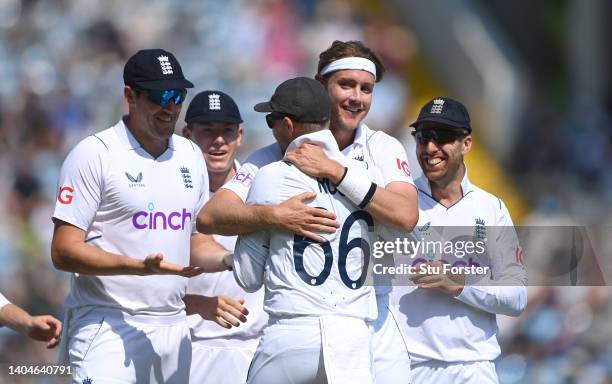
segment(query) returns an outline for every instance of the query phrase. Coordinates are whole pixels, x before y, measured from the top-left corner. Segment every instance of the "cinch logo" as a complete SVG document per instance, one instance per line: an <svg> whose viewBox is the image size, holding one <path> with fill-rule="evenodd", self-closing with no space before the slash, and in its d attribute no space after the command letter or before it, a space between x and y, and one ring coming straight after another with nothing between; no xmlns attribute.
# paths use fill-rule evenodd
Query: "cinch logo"
<svg viewBox="0 0 612 384"><path fill-rule="evenodd" d="M58 194L57 199L61 204L65 204L66 205L71 204L71 203L73 199L73 195L74 189L70 187L66 186L65 187L61 187Z"/></svg>
<svg viewBox="0 0 612 384"><path fill-rule="evenodd" d="M249 186L252 182L253 178L250 173L246 172L238 172L234 177L235 180L241 183L246 186Z"/></svg>
<svg viewBox="0 0 612 384"><path fill-rule="evenodd" d="M149 211L139 211L134 214L132 218L132 223L135 228L140 230L143 229L158 230L156 229L167 230L168 228L171 230L184 230L187 222L187 228L190 229L190 225L192 218L192 214L183 207L182 212L174 211L175 212L166 213L159 211L155 211L153 203L149 203L148 208Z"/></svg>

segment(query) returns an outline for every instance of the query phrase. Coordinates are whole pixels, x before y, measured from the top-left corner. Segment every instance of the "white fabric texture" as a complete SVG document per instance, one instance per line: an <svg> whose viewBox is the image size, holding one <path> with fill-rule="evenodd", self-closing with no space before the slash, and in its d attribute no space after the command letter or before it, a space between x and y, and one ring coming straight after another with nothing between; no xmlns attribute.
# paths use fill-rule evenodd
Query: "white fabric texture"
<svg viewBox="0 0 612 384"><path fill-rule="evenodd" d="M494 364L489 361L479 361L462 364L450 364L443 362L435 361L431 361L413 366L410 377L410 384L429 384L433 383L456 384L498 384L498 379L496 373Z"/></svg>
<svg viewBox="0 0 612 384"><path fill-rule="evenodd" d="M111 311L103 309L83 308L72 310L69 321L64 324L68 350L68 362L73 368L72 383L81 384L88 378L94 383L120 382L125 383L173 383L180 384L188 382L191 362L191 346L188 328L184 316L172 316L167 319L157 315L159 321L152 323L147 320L153 316L143 316L141 320L131 317L128 321L120 311Z"/></svg>

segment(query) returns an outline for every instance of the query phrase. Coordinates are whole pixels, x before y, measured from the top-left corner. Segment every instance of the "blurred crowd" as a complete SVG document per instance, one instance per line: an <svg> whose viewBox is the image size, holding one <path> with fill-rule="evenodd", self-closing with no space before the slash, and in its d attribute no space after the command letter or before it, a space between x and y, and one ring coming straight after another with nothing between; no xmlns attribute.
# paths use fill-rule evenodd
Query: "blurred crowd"
<svg viewBox="0 0 612 384"><path fill-rule="evenodd" d="M41 0L2 0L0 4L0 209L0 291L33 314L48 313L62 319L62 302L68 289L68 274L54 270L50 262L51 217L60 165L69 149L88 134L112 126L126 110L122 97L122 70L126 59L139 48L158 47L172 51L183 65L186 76L197 86L187 99L202 89L220 89L235 97L245 121L245 141L240 158L273 139L261 116L251 109L256 102L267 100L279 82L298 75L314 76L318 54L335 40L362 40L380 54L389 71L376 87L372 110L366 121L373 128L395 132L406 126L407 110L412 100L405 65L420 54L412 31L396 22L370 2L298 0L155 1ZM528 311L518 319L501 319L503 357L499 361L500 380L505 383L612 383L612 291L606 288L547 288L531 289ZM612 155L612 131L610 115L603 107L590 112L587 107L559 114L545 100L545 96L533 91L531 109L526 113L512 171L522 176L526 194L535 191L534 214L563 213L559 200L550 196L557 187L570 183L596 196L598 202L612 202L612 171L607 167ZM0 362L54 362L57 353L4 328L0 328ZM538 183L538 174L553 170L560 184Z"/></svg>

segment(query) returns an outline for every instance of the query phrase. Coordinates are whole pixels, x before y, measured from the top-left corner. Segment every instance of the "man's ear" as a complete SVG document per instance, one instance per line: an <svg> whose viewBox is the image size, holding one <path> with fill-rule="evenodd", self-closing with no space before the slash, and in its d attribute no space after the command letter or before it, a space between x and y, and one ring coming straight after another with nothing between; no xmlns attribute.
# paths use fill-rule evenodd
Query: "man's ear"
<svg viewBox="0 0 612 384"><path fill-rule="evenodd" d="M125 85L124 88L124 96L128 104L131 105L135 104L136 100L136 95L135 90L131 87L127 85Z"/></svg>
<svg viewBox="0 0 612 384"><path fill-rule="evenodd" d="M472 137L470 134L463 139L462 148L462 155L466 155L471 149L472 143Z"/></svg>
<svg viewBox="0 0 612 384"><path fill-rule="evenodd" d="M238 147L239 145L240 147L244 132L244 131L243 127L239 125L238 127L237 136L237 140L236 138L237 144Z"/></svg>
<svg viewBox="0 0 612 384"><path fill-rule="evenodd" d="M294 132L296 127L295 126L294 122L288 117L284 117L283 120L284 125L285 125L287 130L290 135L293 135Z"/></svg>
<svg viewBox="0 0 612 384"><path fill-rule="evenodd" d="M319 81L324 87L327 87L327 79L319 74L317 73L315 76L315 80Z"/></svg>
<svg viewBox="0 0 612 384"><path fill-rule="evenodd" d="M184 137L190 139L191 137L191 131L188 126L189 125L185 125L182 130L182 133Z"/></svg>

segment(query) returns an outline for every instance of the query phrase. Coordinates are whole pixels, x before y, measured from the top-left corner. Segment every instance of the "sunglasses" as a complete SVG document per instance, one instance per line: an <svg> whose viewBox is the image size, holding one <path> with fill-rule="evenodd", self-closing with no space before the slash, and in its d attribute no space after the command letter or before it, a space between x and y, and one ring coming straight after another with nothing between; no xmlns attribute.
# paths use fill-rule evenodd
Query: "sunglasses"
<svg viewBox="0 0 612 384"><path fill-rule="evenodd" d="M274 113L270 113L265 116L266 122L268 126L268 127L272 129L274 125L274 121L277 120L282 119L285 117L289 117L291 118L292 116L285 114Z"/></svg>
<svg viewBox="0 0 612 384"><path fill-rule="evenodd" d="M413 131L412 134L415 138L418 144L422 145L426 145L430 140L437 144L440 145L451 143L462 137L466 136L466 132L462 130L436 129L425 129L421 130Z"/></svg>
<svg viewBox="0 0 612 384"><path fill-rule="evenodd" d="M149 101L150 101L162 107L169 103L171 101L173 101L175 105L179 105L183 103L186 97L187 91L186 89L155 90L149 90L137 89L138 91L146 94Z"/></svg>

